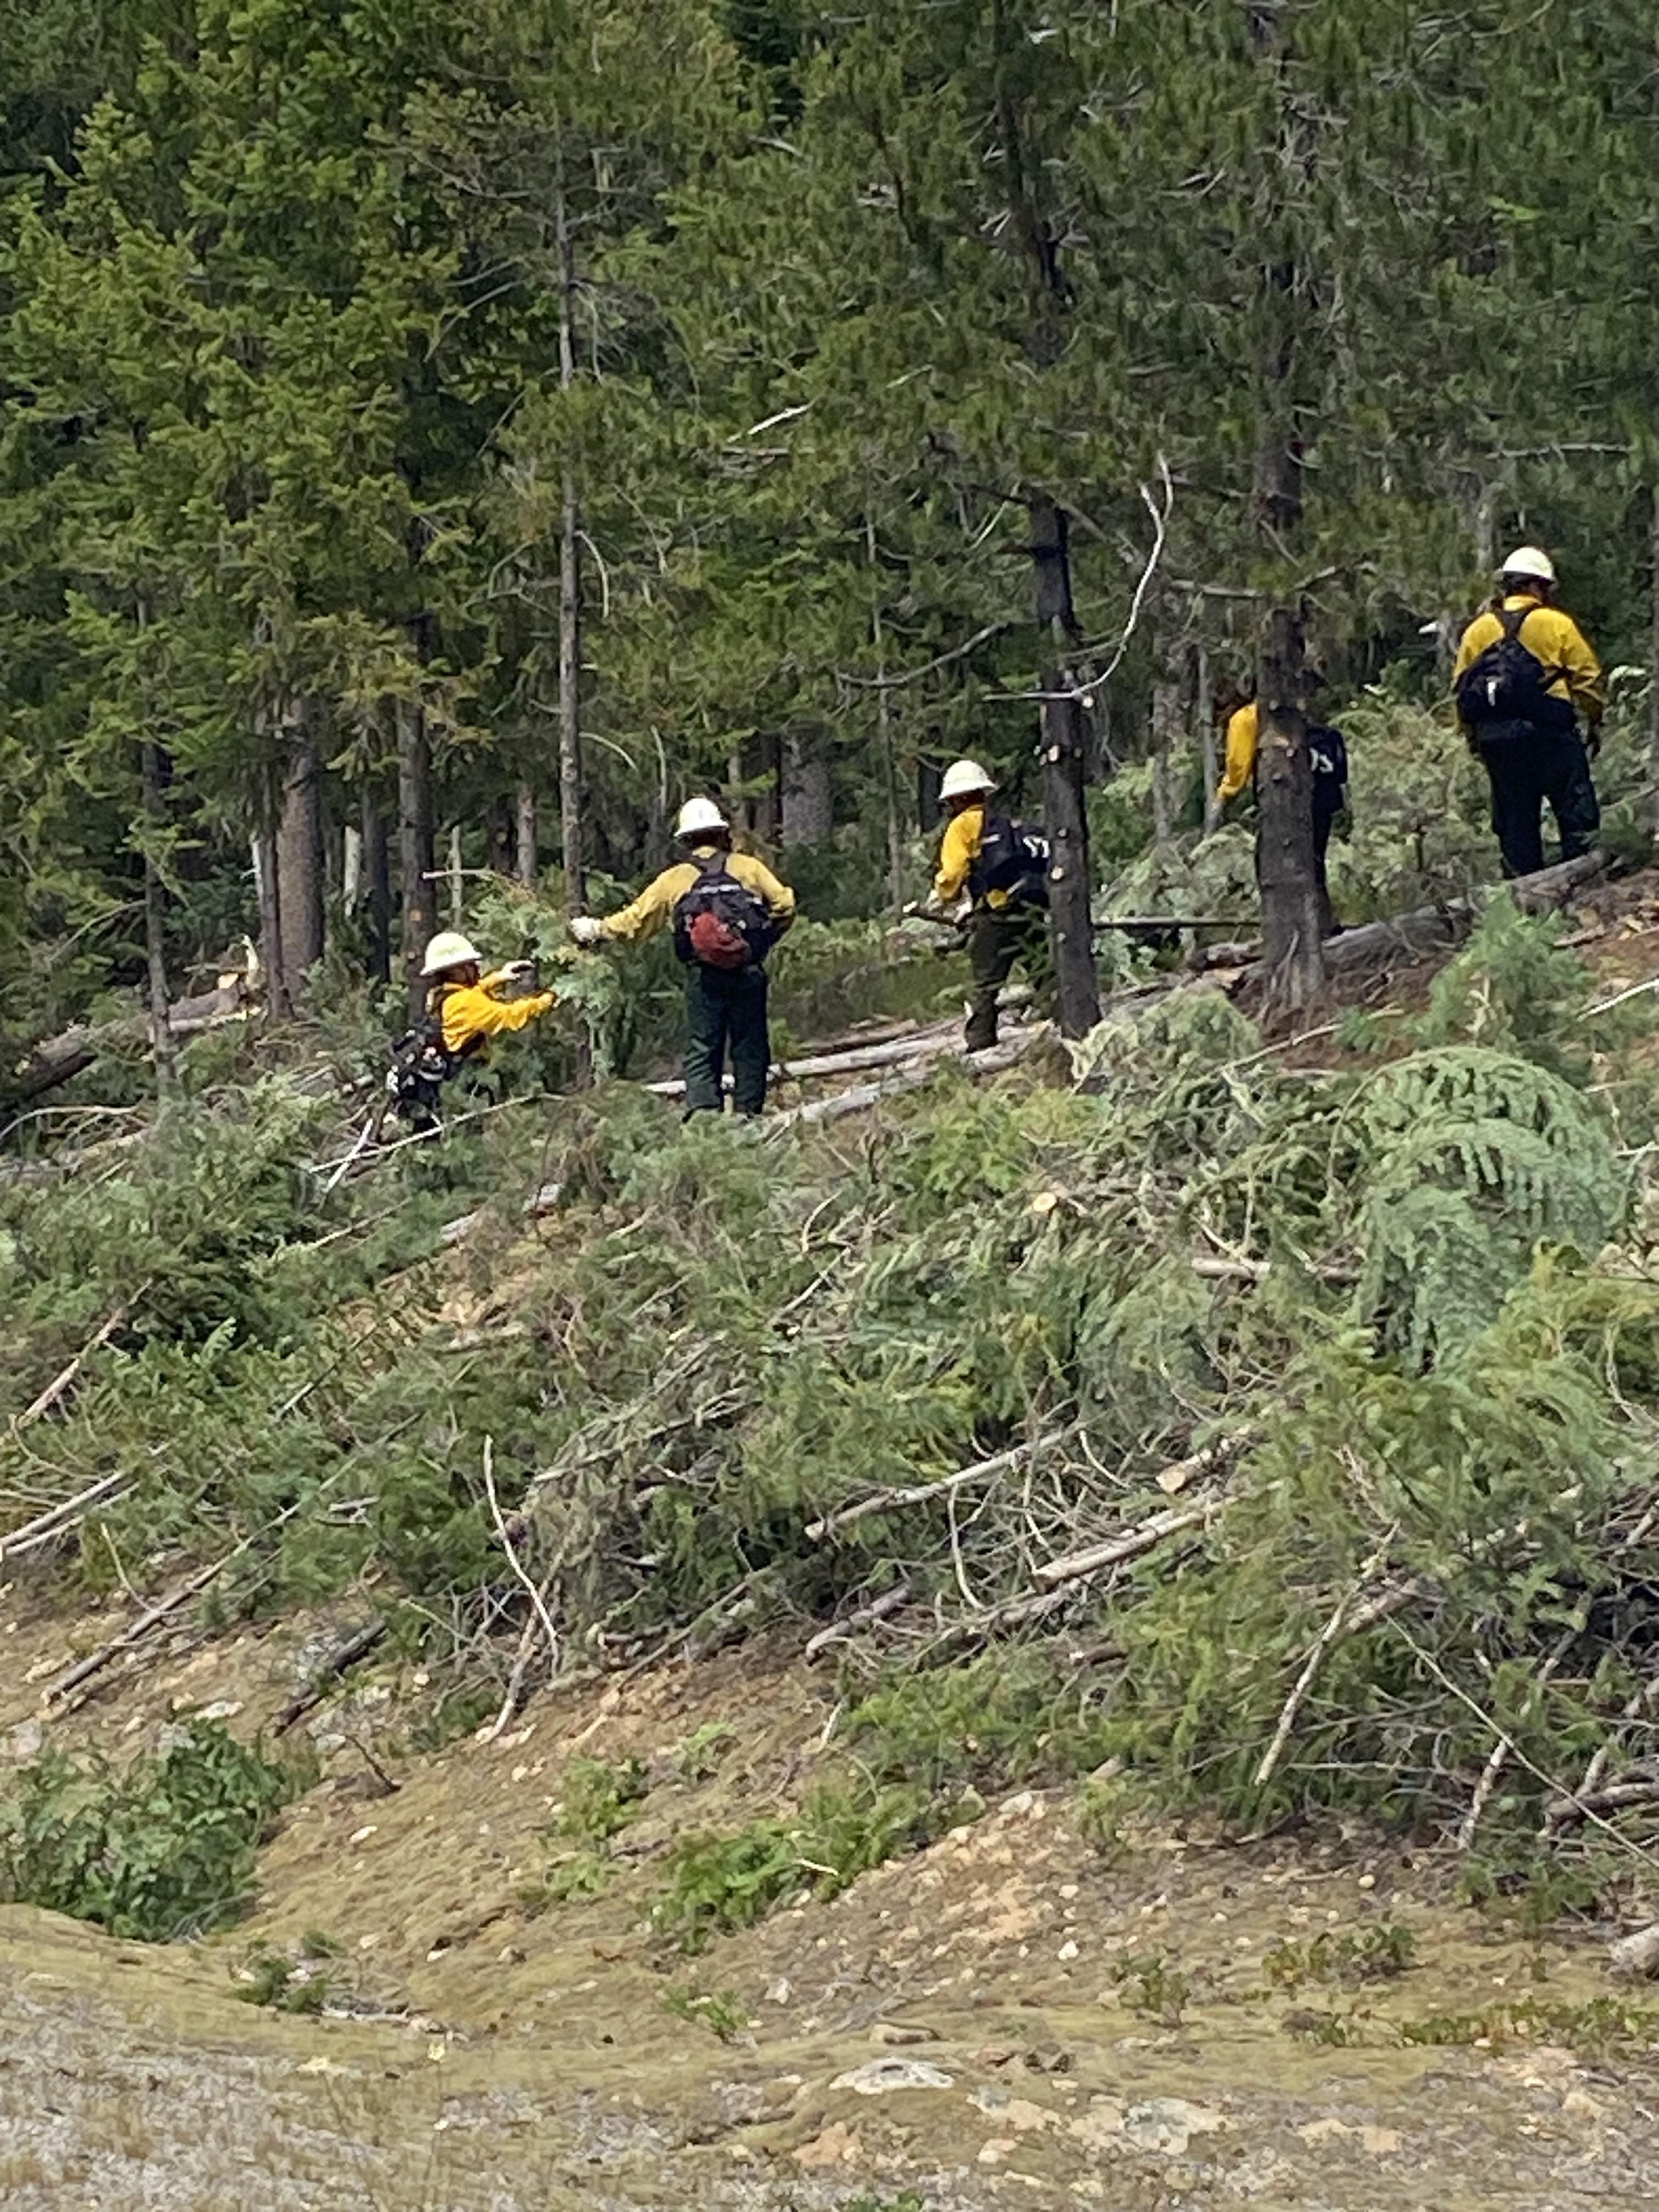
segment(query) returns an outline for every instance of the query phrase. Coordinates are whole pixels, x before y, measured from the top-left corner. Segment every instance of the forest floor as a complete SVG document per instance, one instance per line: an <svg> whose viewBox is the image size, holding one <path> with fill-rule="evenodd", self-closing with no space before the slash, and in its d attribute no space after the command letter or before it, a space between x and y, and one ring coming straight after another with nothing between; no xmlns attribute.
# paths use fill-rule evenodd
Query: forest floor
<svg viewBox="0 0 1659 2212"><path fill-rule="evenodd" d="M313 1724L325 1778L283 1817L251 1917L230 1934L196 1946L143 1947L32 1910L0 1911L0 2196L9 2208L428 2208L921 2207L1100 2204L1121 2212L1240 2204L1352 2212L1647 2206L1659 2199L1659 2058L1611 1992L1599 1942L1528 1929L1460 1904L1446 1863L1340 1833L1231 1846L1197 1826L1143 1835L1109 1855L1079 1836L1069 1792L1021 1792L921 1854L878 1868L832 1903L797 1905L687 1961L667 1950L643 1923L662 1853L689 1828L727 1828L792 1804L822 1760L831 1693L823 1676L781 1650L757 1649L541 1698L503 1737L411 1757L403 1735L414 1679L393 1669ZM318 1621L179 1645L53 1733L113 1750L191 1711L267 1724L313 1662ZM533 1909L565 1760L575 1753L642 1762L651 1785L600 1896ZM341 2016L290 2017L235 2001L235 1978L253 1945L292 1946L316 1929L342 1949ZM27 1756L39 1741L28 1677L109 1627L11 1615L0 1748ZM1354 1988L1321 1978L1312 1945L1405 1928L1413 1940L1405 1971ZM717 1998L727 2040L666 2008L694 1993ZM684 1755L691 1741L721 1747L712 1774ZM386 1793L366 1752L398 1777Z"/></svg>
<svg viewBox="0 0 1659 2212"><path fill-rule="evenodd" d="M1156 2212L1247 2204L1271 2212L1563 2212L1659 2203L1659 2046L1650 2011L1607 1980L1604 1929L1577 1929L1461 1902L1455 1863L1337 1827L1233 1844L1198 1824L1136 1833L1109 1850L1079 1832L1075 1790L1019 1792L925 1850L869 1872L831 1903L802 1902L687 1960L652 1931L646 1916L673 1842L787 1812L834 1755L835 1686L789 1647L752 1644L707 1659L544 1692L499 1739L410 1747L427 1683L410 1662L374 1667L309 1723L321 1778L282 1816L247 1918L210 1942L151 1948L22 1907L0 1911L0 2200L13 2212L410 2207L419 2212L724 2206L814 2212L963 2212L1012 2205ZM124 1597L72 1619L34 1597L27 1570L0 1591L0 1771L53 1744L130 1752L191 1712L226 1719L240 1735L269 1728L349 1614L155 1637L76 1713L42 1726L38 1686L131 1618ZM610 1842L599 1893L555 1903L545 1889L568 1761L575 1755L642 1765L639 1814ZM1567 928L1612 992L1659 976L1659 878L1647 872L1576 901ZM336 1948L329 2012L299 2017L237 2001L252 1951L311 1949L319 1934ZM1393 1959L1395 1970L1345 1980L1339 1959ZM1394 1004L1421 999L1429 966L1394 979Z"/></svg>

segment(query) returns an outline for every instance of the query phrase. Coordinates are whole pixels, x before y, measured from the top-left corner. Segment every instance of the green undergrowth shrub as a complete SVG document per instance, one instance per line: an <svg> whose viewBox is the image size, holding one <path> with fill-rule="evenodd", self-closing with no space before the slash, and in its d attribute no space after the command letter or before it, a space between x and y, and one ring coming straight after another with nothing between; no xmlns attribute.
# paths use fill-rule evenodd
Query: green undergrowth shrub
<svg viewBox="0 0 1659 2212"><path fill-rule="evenodd" d="M1097 1711L1094 1685L1079 1683L1057 1669L1048 1650L989 1653L960 1664L909 1673L895 1668L848 1709L843 1726L846 1740L878 1782L914 1784L933 1794L970 1787L988 1790L1067 1779L1092 1770L1111 1753L1111 1733Z"/></svg>
<svg viewBox="0 0 1659 2212"><path fill-rule="evenodd" d="M981 1809L972 1797L948 1802L926 1790L902 1784L878 1787L859 1777L849 1781L827 1782L810 1794L799 1816L762 1819L729 1834L695 1833L682 1838L671 1852L651 1917L655 1932L687 1954L703 1951L714 1936L750 1927L781 1905L797 1898L832 1899L861 1875L892 1858L915 1851Z"/></svg>
<svg viewBox="0 0 1659 2212"><path fill-rule="evenodd" d="M272 1761L259 1746L240 1743L220 1723L198 1720L187 1723L167 1747L118 1769L100 1757L46 1753L12 1778L0 1802L0 1891L9 1902L31 1904L95 1923L118 1936L161 1942L208 1932L238 1917L252 1894L257 1852L278 1811L303 1784L301 1771Z"/></svg>

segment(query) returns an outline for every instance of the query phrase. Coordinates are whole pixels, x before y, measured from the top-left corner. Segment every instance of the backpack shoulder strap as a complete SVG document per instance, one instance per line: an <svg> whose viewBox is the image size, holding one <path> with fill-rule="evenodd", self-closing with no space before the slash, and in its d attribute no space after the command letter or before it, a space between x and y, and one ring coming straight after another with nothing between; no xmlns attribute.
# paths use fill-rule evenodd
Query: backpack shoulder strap
<svg viewBox="0 0 1659 2212"><path fill-rule="evenodd" d="M1521 642L1521 632L1528 617L1534 610L1535 603L1529 603L1517 609L1505 607L1498 611L1501 627L1506 639Z"/></svg>

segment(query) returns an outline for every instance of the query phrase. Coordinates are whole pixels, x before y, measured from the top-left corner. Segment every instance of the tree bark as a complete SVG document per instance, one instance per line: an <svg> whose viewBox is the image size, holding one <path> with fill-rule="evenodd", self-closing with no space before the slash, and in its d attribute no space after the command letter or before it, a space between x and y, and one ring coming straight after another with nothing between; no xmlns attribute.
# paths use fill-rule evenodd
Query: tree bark
<svg viewBox="0 0 1659 2212"><path fill-rule="evenodd" d="M1193 675L1194 706L1200 732L1204 802L1204 835L1212 835L1220 825L1222 810L1217 795L1221 775L1219 735L1216 720L1213 675L1207 648L1200 644L1194 648Z"/></svg>
<svg viewBox="0 0 1659 2212"><path fill-rule="evenodd" d="M1179 684L1172 676L1166 674L1153 684L1151 710L1151 731L1152 747L1152 803L1155 848L1161 852L1168 847L1172 836L1170 783L1172 779L1171 758L1181 723Z"/></svg>
<svg viewBox="0 0 1659 2212"><path fill-rule="evenodd" d="M818 725L805 725L786 731L783 740L781 820L781 838L785 846L812 846L828 842L835 827L827 732Z"/></svg>
<svg viewBox="0 0 1659 2212"><path fill-rule="evenodd" d="M585 905L585 878L582 854L582 796L580 736L580 547L579 508L575 473L568 460L563 470L561 512L558 695L562 854L568 912L579 914ZM560 271L559 324L560 385L567 392L574 381L574 331L575 277L574 246L566 197L561 185L556 204L556 228Z"/></svg>
<svg viewBox="0 0 1659 2212"><path fill-rule="evenodd" d="M274 796L270 776L265 777L260 798L258 820L250 845L259 919L259 954L265 977L267 1010L271 1020L285 1020L293 1013L293 1001L283 957Z"/></svg>
<svg viewBox="0 0 1659 2212"><path fill-rule="evenodd" d="M538 881L538 809L535 788L527 778L520 782L517 792L514 841L514 871L517 881L526 888L533 889Z"/></svg>
<svg viewBox="0 0 1659 2212"><path fill-rule="evenodd" d="M141 744L141 773L146 839L144 854L144 909L149 1029L156 1066L158 1091L165 1093L173 1088L175 1062L174 1042L168 1017L169 999L165 955L166 894L156 849L165 834L167 807L160 746L148 738Z"/></svg>
<svg viewBox="0 0 1659 2212"><path fill-rule="evenodd" d="M420 971L427 943L436 927L435 885L432 878L434 847L433 781L430 741L424 708L417 699L398 702L399 843L403 965L411 1021L418 1021L424 1009L427 990Z"/></svg>
<svg viewBox="0 0 1659 2212"><path fill-rule="evenodd" d="M1057 696L1044 699L1040 713L1044 823L1052 849L1048 883L1050 938L1055 973L1059 1027L1066 1037L1084 1036L1100 1019L1098 986L1093 951L1088 837L1084 778L1086 739L1081 704L1073 698ZM1051 497L1039 493L1030 499L1036 618L1048 641L1041 689L1057 695L1073 688L1065 654L1079 634L1071 588L1066 517Z"/></svg>
<svg viewBox="0 0 1659 2212"><path fill-rule="evenodd" d="M1648 809L1650 827L1659 826L1659 482L1652 488L1650 529L1650 686L1648 703Z"/></svg>
<svg viewBox="0 0 1659 2212"><path fill-rule="evenodd" d="M374 979L384 984L390 981L392 894L389 843L386 819L371 793L365 791L362 801L362 836L368 915L368 944L370 971Z"/></svg>
<svg viewBox="0 0 1659 2212"><path fill-rule="evenodd" d="M1268 617L1260 659L1258 700L1261 720L1256 775L1259 820L1256 862L1262 905L1264 963L1269 975L1268 1003L1277 1008L1301 1013L1317 1001L1324 985L1323 940L1327 917L1316 866L1312 817L1313 784L1304 710L1304 636L1295 612L1281 606Z"/></svg>
<svg viewBox="0 0 1659 2212"><path fill-rule="evenodd" d="M323 957L325 932L324 861L319 774L312 732L312 708L302 702L292 723L292 739L285 769L282 815L276 837L277 891L283 969L291 996L297 996L306 974Z"/></svg>

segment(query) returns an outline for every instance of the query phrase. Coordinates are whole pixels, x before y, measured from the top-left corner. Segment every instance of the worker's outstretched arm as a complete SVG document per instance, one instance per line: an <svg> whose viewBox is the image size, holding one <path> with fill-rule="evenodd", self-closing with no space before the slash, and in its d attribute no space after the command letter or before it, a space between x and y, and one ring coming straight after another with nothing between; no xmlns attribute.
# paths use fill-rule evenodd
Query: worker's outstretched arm
<svg viewBox="0 0 1659 2212"><path fill-rule="evenodd" d="M684 862L662 872L630 903L602 921L604 937L625 942L638 942L654 935L672 921L677 900L695 879L695 869Z"/></svg>
<svg viewBox="0 0 1659 2212"><path fill-rule="evenodd" d="M512 1000L501 1000L482 986L453 988L444 996L442 1013L445 1043L452 1052L458 1051L470 1040L517 1031L551 1009L556 999L550 991Z"/></svg>
<svg viewBox="0 0 1659 2212"><path fill-rule="evenodd" d="M739 856L742 874L766 905L775 938L782 936L796 920L797 908L795 895L792 888L775 877L765 864L752 855Z"/></svg>

